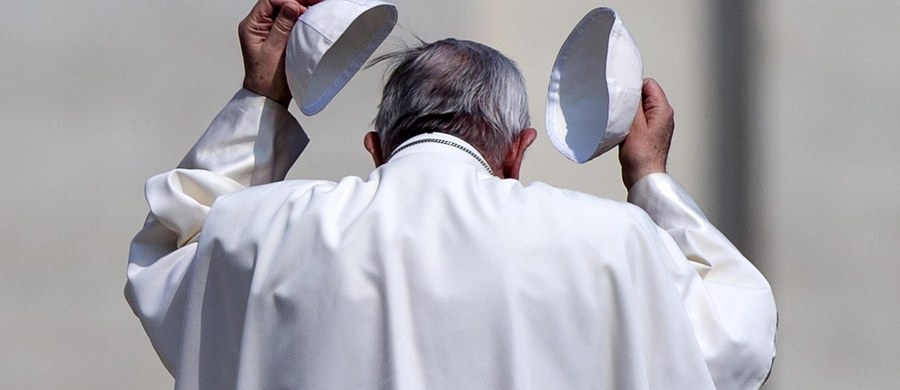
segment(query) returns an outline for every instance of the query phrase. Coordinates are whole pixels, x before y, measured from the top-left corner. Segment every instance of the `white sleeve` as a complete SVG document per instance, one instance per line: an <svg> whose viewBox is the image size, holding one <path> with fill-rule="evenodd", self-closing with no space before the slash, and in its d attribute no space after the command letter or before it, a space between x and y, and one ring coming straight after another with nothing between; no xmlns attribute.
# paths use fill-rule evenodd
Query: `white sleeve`
<svg viewBox="0 0 900 390"><path fill-rule="evenodd" d="M731 243L726 237L713 226L682 187L667 174L658 173L645 176L633 185L629 192L628 201L644 209L661 229L661 233L673 260L669 268L683 299L684 305L714 381L718 389L749 389L761 387L767 378L775 355L775 342L777 315L771 288L762 274Z"/></svg>
<svg viewBox="0 0 900 390"><path fill-rule="evenodd" d="M231 100L219 114L176 169L150 178L146 183L145 192L150 212L142 229L132 240L127 270L126 298L143 325L154 347L167 369L174 375L180 348L186 291L183 282L197 250L197 241L210 208L218 196L240 190L249 186L283 180L288 171L308 143L308 138L296 119L281 105L264 97L242 89Z"/></svg>

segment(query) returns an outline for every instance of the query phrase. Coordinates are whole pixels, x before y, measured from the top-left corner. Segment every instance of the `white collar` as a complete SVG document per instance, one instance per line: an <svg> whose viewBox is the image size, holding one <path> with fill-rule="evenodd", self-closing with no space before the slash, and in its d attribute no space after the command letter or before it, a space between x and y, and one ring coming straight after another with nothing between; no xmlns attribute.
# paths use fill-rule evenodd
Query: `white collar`
<svg viewBox="0 0 900 390"><path fill-rule="evenodd" d="M395 157L404 155L408 153L411 148L420 149L424 144L435 145L441 145L450 148L446 150L454 149L467 154L473 162L479 163L492 177L495 173L479 151L470 144L462 139L448 134L442 133L434 132L432 133L426 133L415 136L405 141L395 149L387 159L389 161Z"/></svg>

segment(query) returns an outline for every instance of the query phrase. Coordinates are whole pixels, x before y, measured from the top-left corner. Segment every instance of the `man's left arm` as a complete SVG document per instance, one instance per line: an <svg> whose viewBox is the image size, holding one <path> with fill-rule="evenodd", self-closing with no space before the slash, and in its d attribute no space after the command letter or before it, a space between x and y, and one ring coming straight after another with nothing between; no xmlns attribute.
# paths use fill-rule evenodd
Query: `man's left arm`
<svg viewBox="0 0 900 390"><path fill-rule="evenodd" d="M629 190L628 201L642 208L656 224L669 259L665 265L681 296L684 307L693 326L695 335L717 388L728 389L759 388L768 376L774 358L777 314L772 291L766 279L746 257L710 222L683 188L671 177L664 173L652 173L641 178Z"/></svg>
<svg viewBox="0 0 900 390"><path fill-rule="evenodd" d="M654 221L669 261L665 265L681 296L684 307L694 329L694 333L717 388L759 388L768 375L775 352L776 310L771 288L761 273L709 221L683 188L666 173L666 161L674 126L674 113L661 88L653 79L644 82L642 102L629 136L620 146L619 156L623 172L623 180L629 191L628 201L642 208Z"/></svg>

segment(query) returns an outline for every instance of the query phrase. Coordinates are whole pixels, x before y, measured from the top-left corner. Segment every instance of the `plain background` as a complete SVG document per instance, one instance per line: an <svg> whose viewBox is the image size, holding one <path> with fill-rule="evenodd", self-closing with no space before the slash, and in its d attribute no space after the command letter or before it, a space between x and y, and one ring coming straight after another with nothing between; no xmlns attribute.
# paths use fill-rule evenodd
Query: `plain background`
<svg viewBox="0 0 900 390"><path fill-rule="evenodd" d="M731 166L716 137L724 131L720 77L731 56L712 8L716 1L651 1L602 3L618 10L642 51L646 75L658 78L675 108L677 123L670 169L715 222L731 226L773 285L780 311L779 353L768 389L893 389L900 381L900 261L900 176L891 172L900 164L900 94L899 1L856 1L851 8L836 0L753 1L750 32L743 43L752 53L741 60L751 65L740 108L750 115L735 126L748 129L741 139L753 158L723 179L721 167ZM129 241L140 227L147 210L141 193L145 179L173 167L240 85L243 73L235 26L250 9L252 2L156 2L58 1L29 2L2 0L0 7L0 335L0 389L170 389L173 381L160 363L122 295ZM474 40L493 46L517 61L528 81L534 126L542 131L546 87L553 60L567 34L587 11L602 4L594 1L541 2L530 0L455 1L396 0L402 19L382 51L400 47L415 34L428 41L449 37ZM345 175L367 175L372 165L361 144L376 110L383 67L360 72L321 114L307 119L292 107L313 140L290 177L337 179ZM523 166L525 182L540 181L616 199L625 199L614 151L582 167L563 159L542 133ZM717 189L753 177L745 199L735 205ZM731 207L751 211L753 224L722 220Z"/></svg>

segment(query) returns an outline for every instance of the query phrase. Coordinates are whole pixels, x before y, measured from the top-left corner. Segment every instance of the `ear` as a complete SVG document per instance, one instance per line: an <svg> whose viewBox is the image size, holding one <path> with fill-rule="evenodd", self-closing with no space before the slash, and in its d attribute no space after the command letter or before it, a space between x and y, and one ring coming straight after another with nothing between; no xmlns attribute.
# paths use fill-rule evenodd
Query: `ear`
<svg viewBox="0 0 900 390"><path fill-rule="evenodd" d="M526 149L533 143L537 136L537 131L533 128L526 128L521 131L514 142L514 143L503 163L503 177L519 180L521 166Z"/></svg>
<svg viewBox="0 0 900 390"><path fill-rule="evenodd" d="M371 155L376 168L382 165L386 162L381 149L381 144L379 135L375 131L370 131L365 135L364 140L364 147Z"/></svg>

